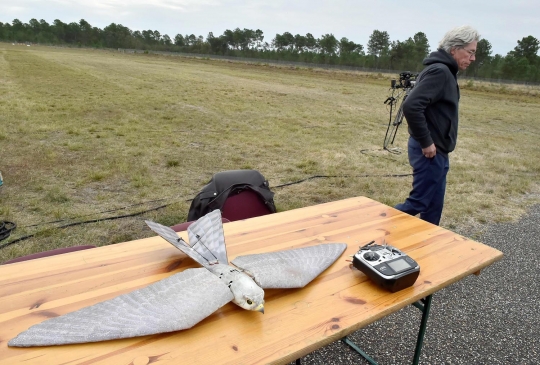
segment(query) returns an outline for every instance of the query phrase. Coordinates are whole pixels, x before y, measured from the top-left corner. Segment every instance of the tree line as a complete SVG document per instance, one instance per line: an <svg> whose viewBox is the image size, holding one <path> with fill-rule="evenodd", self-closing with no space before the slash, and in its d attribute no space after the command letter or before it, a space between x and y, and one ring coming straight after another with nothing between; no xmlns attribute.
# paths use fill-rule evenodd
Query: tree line
<svg viewBox="0 0 540 365"><path fill-rule="evenodd" d="M325 34L318 38L309 33L303 35L287 32L276 34L272 40L266 41L262 30L241 29L225 30L222 35L215 36L211 31L206 37L189 34L178 34L173 38L156 30L134 31L120 24L112 23L102 29L92 26L82 18L79 22L65 23L57 19L52 24L33 18L27 23L22 23L18 18L9 23L0 23L0 41L105 48L120 48L221 55L322 64L330 64L380 69L419 71L423 68L422 61L430 52L428 39L423 32L418 32L404 41L391 41L387 31L374 30L365 46L351 41L345 37L338 39L332 34ZM516 47L505 56L497 54L493 55L491 43L483 38L478 44L475 62L466 70L466 75L481 78L502 79L531 82L540 82L540 43L538 39L530 35L517 41Z"/></svg>

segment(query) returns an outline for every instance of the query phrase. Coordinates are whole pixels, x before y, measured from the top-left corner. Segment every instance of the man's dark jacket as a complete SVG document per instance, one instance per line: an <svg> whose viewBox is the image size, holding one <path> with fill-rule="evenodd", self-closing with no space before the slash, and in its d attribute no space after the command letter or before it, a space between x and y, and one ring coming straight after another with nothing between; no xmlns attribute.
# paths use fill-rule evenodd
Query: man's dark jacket
<svg viewBox="0 0 540 365"><path fill-rule="evenodd" d="M456 144L458 128L458 104L460 96L457 80L458 65L452 56L440 48L439 50L430 54L422 63L427 66L419 75L415 86L403 104L403 111L409 127L409 133L424 149L434 143L438 153L445 155L454 150Z"/></svg>

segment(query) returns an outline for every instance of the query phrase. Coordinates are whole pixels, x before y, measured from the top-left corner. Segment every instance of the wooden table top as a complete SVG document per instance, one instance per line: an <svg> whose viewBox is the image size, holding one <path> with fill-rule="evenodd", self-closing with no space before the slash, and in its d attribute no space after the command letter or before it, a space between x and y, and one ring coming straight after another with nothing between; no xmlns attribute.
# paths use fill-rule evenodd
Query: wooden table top
<svg viewBox="0 0 540 365"><path fill-rule="evenodd" d="M265 314L246 311L230 303L190 329L171 333L120 340L75 345L29 348L9 348L6 343L23 330L48 318L70 312L145 286L197 264L159 237L154 237L29 261L0 266L0 364L116 364L137 365L154 363L165 364L282 364L290 362L307 354L474 273L502 258L500 251L425 222L365 197L357 197L225 224L224 229L229 259L246 254L268 252L329 242L345 242L349 247L334 264L303 289L265 290ZM358 248L372 240L388 243L402 250L418 262L421 269L420 275L412 287L393 293L378 288L363 274L352 267L350 260ZM184 231L181 236L188 239Z"/></svg>

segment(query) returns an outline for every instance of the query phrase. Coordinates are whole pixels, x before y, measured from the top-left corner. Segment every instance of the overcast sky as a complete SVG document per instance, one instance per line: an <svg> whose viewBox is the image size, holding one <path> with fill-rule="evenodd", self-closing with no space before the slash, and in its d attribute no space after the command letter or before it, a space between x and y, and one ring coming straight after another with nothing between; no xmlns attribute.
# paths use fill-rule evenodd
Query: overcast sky
<svg viewBox="0 0 540 365"><path fill-rule="evenodd" d="M32 17L52 23L56 18L68 24L84 19L92 25L101 29L112 23L121 24L133 30L158 30L162 35L167 34L172 38L177 34L193 34L205 37L211 32L218 37L227 29L244 28L262 30L268 43L278 34L286 32L304 35L311 32L316 38L331 32L338 39L345 37L365 47L373 30L388 31L391 41L405 40L418 32L424 32L427 36L433 51L446 31L456 26L467 24L477 28L483 37L492 44L493 54L505 55L517 45L517 41L530 35L540 40L540 0L534 0L468 0L440 1L400 0L372 1L360 0L162 0L0 0L0 21L11 23L15 18L27 24Z"/></svg>

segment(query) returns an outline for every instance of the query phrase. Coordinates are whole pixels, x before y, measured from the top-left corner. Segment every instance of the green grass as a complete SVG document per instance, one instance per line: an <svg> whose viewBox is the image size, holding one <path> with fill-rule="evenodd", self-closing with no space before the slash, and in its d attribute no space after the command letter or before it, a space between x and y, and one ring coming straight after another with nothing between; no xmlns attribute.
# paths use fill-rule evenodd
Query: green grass
<svg viewBox="0 0 540 365"><path fill-rule="evenodd" d="M81 244L105 245L153 235L142 222L149 218L170 225L185 221L191 199L215 172L244 168L257 169L275 186L316 175L337 176L329 178L317 178L274 190L277 207L281 211L361 195L392 205L402 201L410 190L411 178L387 176L410 173L406 152L399 155L389 154L381 149L389 113L383 103L387 96L389 80L382 75L168 57L80 49L32 48L0 44L0 166L5 182L0 191L0 220L13 220L19 225L10 240L32 234L36 236L0 250L0 262L28 253ZM538 178L540 171L538 140L540 129L537 119L540 108L537 91L490 87L476 83L463 87L461 103L460 133L457 149L452 155L443 226L473 235L489 223L516 220L530 205L540 201ZM86 224L59 229L64 224L131 214L151 210L139 216ZM407 135L404 128L399 130L395 145L405 151Z"/></svg>

